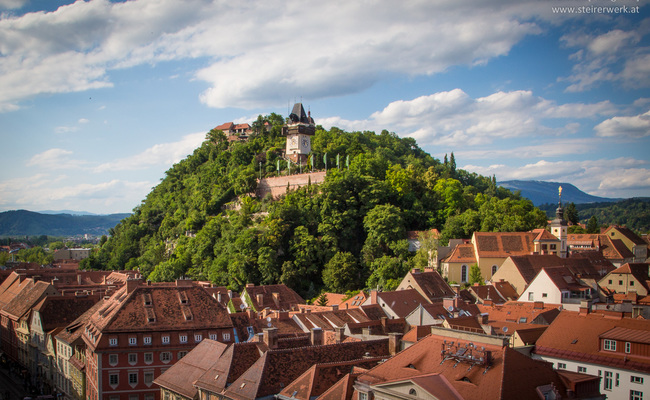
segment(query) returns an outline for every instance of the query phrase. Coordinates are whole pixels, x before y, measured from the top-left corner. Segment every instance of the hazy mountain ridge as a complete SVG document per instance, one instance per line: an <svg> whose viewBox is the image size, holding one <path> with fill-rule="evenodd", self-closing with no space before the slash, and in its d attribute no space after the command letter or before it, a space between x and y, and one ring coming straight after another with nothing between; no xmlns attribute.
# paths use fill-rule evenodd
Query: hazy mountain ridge
<svg viewBox="0 0 650 400"><path fill-rule="evenodd" d="M567 203L571 202L578 204L604 202L616 202L622 199L600 197L591 195L582 191L575 186L569 183L538 181L533 180L529 181L512 180L508 181L498 182L498 186L514 191L520 190L522 196L531 200L535 206L546 204L554 204L558 202L558 188L562 186L562 202Z"/></svg>
<svg viewBox="0 0 650 400"><path fill-rule="evenodd" d="M60 214L46 214L24 210L13 210L0 213L0 236L37 235L62 236L70 236L87 234L98 235L102 235L107 234L109 229L114 227L119 222L131 214L124 213L105 215L82 215Z"/></svg>

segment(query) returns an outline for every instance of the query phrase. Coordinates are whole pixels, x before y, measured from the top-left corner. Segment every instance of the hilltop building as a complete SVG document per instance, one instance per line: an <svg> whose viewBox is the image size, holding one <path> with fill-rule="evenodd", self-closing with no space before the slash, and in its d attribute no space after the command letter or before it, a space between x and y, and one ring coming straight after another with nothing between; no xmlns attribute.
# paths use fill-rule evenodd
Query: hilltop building
<svg viewBox="0 0 650 400"><path fill-rule="evenodd" d="M302 103L296 103L288 119L286 125L283 129L283 134L287 136L285 155L286 158L297 164L307 165L308 156L311 152L311 138L315 133L315 124L313 119L309 113L305 113Z"/></svg>

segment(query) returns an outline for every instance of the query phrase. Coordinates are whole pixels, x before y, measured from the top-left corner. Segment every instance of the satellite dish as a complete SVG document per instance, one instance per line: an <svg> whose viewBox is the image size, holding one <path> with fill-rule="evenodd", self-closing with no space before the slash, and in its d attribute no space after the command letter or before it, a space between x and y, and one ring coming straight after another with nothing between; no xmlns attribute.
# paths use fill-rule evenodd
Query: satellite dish
<svg viewBox="0 0 650 400"><path fill-rule="evenodd" d="M449 306L448 309L451 313L452 312L454 308L453 306Z"/></svg>
<svg viewBox="0 0 650 400"><path fill-rule="evenodd" d="M266 318L267 322L269 322L270 323L272 319L271 318L270 316Z"/></svg>
<svg viewBox="0 0 650 400"><path fill-rule="evenodd" d="M272 327L272 323L270 321L267 325L267 327L271 328Z"/></svg>
<svg viewBox="0 0 650 400"><path fill-rule="evenodd" d="M241 310L244 310L245 309L245 305L243 304L241 304L240 307Z"/></svg>
<svg viewBox="0 0 650 400"><path fill-rule="evenodd" d="M504 326L505 327L502 327L503 332L507 332L508 331L508 327Z"/></svg>

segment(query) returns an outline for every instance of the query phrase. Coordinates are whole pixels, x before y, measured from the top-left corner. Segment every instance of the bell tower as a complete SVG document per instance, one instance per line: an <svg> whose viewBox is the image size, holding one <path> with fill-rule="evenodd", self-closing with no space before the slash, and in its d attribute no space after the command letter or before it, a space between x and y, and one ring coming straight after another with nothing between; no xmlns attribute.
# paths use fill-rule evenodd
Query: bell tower
<svg viewBox="0 0 650 400"><path fill-rule="evenodd" d="M568 225L563 216L563 210L561 200L562 188L563 187L559 186L559 200L558 207L556 210L556 217L551 221L550 225L551 233L560 240L560 248L557 254L564 259L567 255L568 250L567 247Z"/></svg>
<svg viewBox="0 0 650 400"><path fill-rule="evenodd" d="M311 138L315 133L315 124L313 119L310 114L306 114L304 109L301 103L296 103L283 129L283 133L287 136L285 154L286 158L297 164L306 165L308 156L311 151Z"/></svg>

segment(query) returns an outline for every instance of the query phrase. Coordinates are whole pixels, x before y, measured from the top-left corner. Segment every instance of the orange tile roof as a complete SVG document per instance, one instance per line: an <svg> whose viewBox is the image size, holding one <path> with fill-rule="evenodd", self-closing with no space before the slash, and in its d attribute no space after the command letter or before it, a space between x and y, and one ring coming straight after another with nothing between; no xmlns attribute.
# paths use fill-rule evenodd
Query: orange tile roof
<svg viewBox="0 0 650 400"><path fill-rule="evenodd" d="M473 239L476 246L477 255L480 257L506 257L516 255L521 255L532 254L534 251L534 240L537 234L533 232L475 232Z"/></svg>
<svg viewBox="0 0 650 400"><path fill-rule="evenodd" d="M399 318L404 318L410 314L415 308L421 304L426 304L430 302L415 289L404 290L387 292L379 292L377 295L379 303L380 298Z"/></svg>
<svg viewBox="0 0 650 400"><path fill-rule="evenodd" d="M560 305L554 304L510 301L503 304L485 305L481 304L477 305L481 313L488 313L488 321L517 322L531 323L539 317L549 313L549 319L553 320L553 314L558 314Z"/></svg>
<svg viewBox="0 0 650 400"><path fill-rule="evenodd" d="M460 398L503 399L520 399L537 398L536 387L552 383L565 395L564 386L557 374L548 363L534 360L510 348L481 342L479 334L467 339L452 338L433 334L421 340L358 378L358 382L374 385L392 381L407 380L431 374L440 374L458 394ZM479 346L491 352L491 362L488 369L485 365L473 365L465 361L459 362L453 359L445 359L441 349L452 341L459 348L465 348L471 341L479 351Z"/></svg>
<svg viewBox="0 0 650 400"><path fill-rule="evenodd" d="M437 271L425 272L415 272L411 271L406 275L405 279L411 279L414 281L409 283L409 285L425 296L430 302L435 302L447 297L452 297L456 294Z"/></svg>
<svg viewBox="0 0 650 400"><path fill-rule="evenodd" d="M468 243L469 244L460 244L455 247L450 255L443 261L453 263L476 263L477 261L474 253L474 249L473 245Z"/></svg>
<svg viewBox="0 0 650 400"><path fill-rule="evenodd" d="M605 338L609 334L616 338L625 338L626 341L639 340L643 342L647 340L647 334L650 330L650 321L630 318L610 318L603 313L580 314L572 311L562 311L537 341L535 352L536 354L577 361L583 361L608 366L650 373L650 359L643 355L638 355L634 353L625 353L622 345L617 347L617 351L606 351L601 348L601 338ZM630 337L620 335L626 332Z"/></svg>

